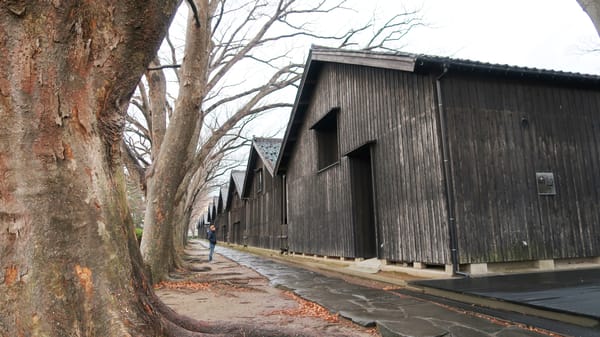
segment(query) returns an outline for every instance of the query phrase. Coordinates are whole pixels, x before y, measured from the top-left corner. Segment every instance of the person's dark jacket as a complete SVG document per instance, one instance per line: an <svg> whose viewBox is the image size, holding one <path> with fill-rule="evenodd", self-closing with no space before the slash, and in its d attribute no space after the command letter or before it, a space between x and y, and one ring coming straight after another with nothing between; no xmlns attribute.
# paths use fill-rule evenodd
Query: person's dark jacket
<svg viewBox="0 0 600 337"><path fill-rule="evenodd" d="M208 239L210 243L215 244L217 243L216 236L215 232L213 231L209 231L209 235Z"/></svg>

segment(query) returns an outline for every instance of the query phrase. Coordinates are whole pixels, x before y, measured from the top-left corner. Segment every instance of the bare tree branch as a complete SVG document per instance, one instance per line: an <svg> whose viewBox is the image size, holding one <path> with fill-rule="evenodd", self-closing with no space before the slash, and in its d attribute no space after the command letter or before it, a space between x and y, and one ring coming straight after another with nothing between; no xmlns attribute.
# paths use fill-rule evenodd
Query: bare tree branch
<svg viewBox="0 0 600 337"><path fill-rule="evenodd" d="M176 65L178 64L176 52L176 49L170 38L170 34L167 34L165 38L169 47L171 56L171 64ZM179 71L177 70L181 67L173 67L174 72L178 82L180 81L179 75Z"/></svg>
<svg viewBox="0 0 600 337"><path fill-rule="evenodd" d="M393 41L398 41L405 37L412 29L423 24L420 18L414 17L417 12L408 12L396 15L388 20L382 27L380 27L363 49L367 50L371 50L385 48L385 45ZM378 40L379 38L379 42L375 42Z"/></svg>
<svg viewBox="0 0 600 337"><path fill-rule="evenodd" d="M182 66L179 64L173 64L171 65L164 65L153 67L148 67L147 70L149 71L153 71L167 69L171 68L176 69L178 69Z"/></svg>
<svg viewBox="0 0 600 337"><path fill-rule="evenodd" d="M141 137L142 136L148 139L150 139L150 134L147 128L143 125L136 119L130 116L131 115L126 115L125 118L127 123L131 124L134 128L130 128L129 130L137 130Z"/></svg>
<svg viewBox="0 0 600 337"><path fill-rule="evenodd" d="M126 154L123 158L124 163L131 176L137 181L139 186L141 190L145 192L146 188L145 168L140 165L137 156L135 152L131 150L131 148L123 141L121 145L122 152Z"/></svg>
<svg viewBox="0 0 600 337"><path fill-rule="evenodd" d="M360 24L354 24L344 33L325 32L311 26L311 15L327 17L339 10L348 10L345 0L243 0L237 1L215 0L188 0L196 6L197 12L188 12L185 55L181 55L181 49L176 49L168 35L163 50L171 55L167 65L150 65L139 90L140 99L134 99L127 120L125 141L129 149L134 150L136 160L149 171L148 194L169 201L163 205L174 205L177 211L183 209L189 210L195 201L212 187L220 185L219 181L228 170L242 164L234 157L239 151L250 144L249 129L257 117L267 112L288 112L293 104L287 90L297 87L302 75L302 66L293 53L296 41L306 39L349 47L372 49L385 49L405 36L412 26L420 24L410 16L396 15L379 27L376 19ZM151 122L155 103L145 95L153 96L150 80L155 73L163 73L164 69L173 69L177 81L168 83L171 89L164 92L164 102L161 106L167 113L169 135L164 142L172 145L161 162L152 162L157 148L153 123L145 127L137 108L145 120ZM167 184L171 190L159 196L157 191ZM195 28L199 21L207 30L199 30ZM164 158L176 158L177 166L172 165L175 161ZM172 86L178 86L178 90L172 90ZM177 91L177 97L170 96Z"/></svg>
<svg viewBox="0 0 600 337"><path fill-rule="evenodd" d="M213 38L215 33L218 29L223 18L224 11L225 7L225 0L220 0L222 1L215 1L210 4L214 4L215 8L214 8L210 11L213 12L216 10L216 6L218 6L220 10L219 14L216 17L216 21L213 25L211 34L211 38ZM215 17L213 16L213 21Z"/></svg>
<svg viewBox="0 0 600 337"><path fill-rule="evenodd" d="M201 26L200 20L198 14L198 10L195 3L194 4L194 0L187 0L187 2L189 6L193 13L195 24L196 28L200 28Z"/></svg>
<svg viewBox="0 0 600 337"><path fill-rule="evenodd" d="M207 84L206 89L209 92L224 75L228 71L240 60L248 54L250 50L256 46L258 41L260 41L272 25L279 17L282 13L293 1L286 4L283 0L281 0L277 10L268 20L248 43L240 49L238 51L229 61L225 62L221 68L214 74ZM249 14L246 23L252 18L252 14L259 8L263 6L257 5ZM244 26L240 26L238 31ZM236 31L233 36L237 35Z"/></svg>
<svg viewBox="0 0 600 337"><path fill-rule="evenodd" d="M266 84L262 86L256 87L229 97L224 98L214 103L205 110L205 115L213 111L220 106L226 103L234 101L243 97L255 94L259 94L266 90L272 90L268 88L282 88L298 80L300 76L298 71L295 71L303 66L299 64L292 64L280 69L273 75L271 80ZM275 80L287 74L293 74L294 76L291 80L289 79L277 82ZM265 96L264 93L261 95Z"/></svg>

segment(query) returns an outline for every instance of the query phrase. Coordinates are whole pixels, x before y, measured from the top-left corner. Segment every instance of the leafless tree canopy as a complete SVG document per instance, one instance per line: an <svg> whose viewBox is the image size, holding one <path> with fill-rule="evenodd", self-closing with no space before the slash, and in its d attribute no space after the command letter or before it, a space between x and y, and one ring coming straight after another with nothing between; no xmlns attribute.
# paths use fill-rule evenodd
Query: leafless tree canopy
<svg viewBox="0 0 600 337"><path fill-rule="evenodd" d="M149 67L130 105L126 139L130 172L146 172L139 175L142 187L148 195L141 250L155 281L167 277L168 270L178 266L178 251L182 251L193 206L217 185L225 173L245 162L237 150L249 144L252 131L257 129L258 118L268 112L270 116L287 115L292 106L297 84L301 78L305 53L310 43L357 48L381 49L398 40L409 30L421 22L410 13L392 16L380 24L375 18L355 27L336 27L325 29L319 22L351 11L344 0L253 0L225 1L195 0L196 11L188 11L184 44L178 43L181 32L172 27L170 37L165 39L162 51ZM267 124L271 122L262 117L260 123ZM268 125L272 129L279 131L277 126Z"/></svg>
<svg viewBox="0 0 600 337"><path fill-rule="evenodd" d="M302 73L304 53L308 44L314 43L338 47L374 50L388 49L399 41L414 27L423 24L416 10L404 11L385 19L371 18L341 33L323 31L315 22L351 11L346 1L311 1L281 0L277 2L264 0L244 1L209 1L212 9L210 57L209 74L202 89L205 93L202 105L203 122L198 152L204 154L195 161L194 169L204 168L202 184L209 184L232 168L242 164L230 156L235 150L248 144L251 139L247 130L256 116L266 112L278 111L286 115L293 102L293 93ZM131 102L127 121L126 140L128 148L136 154L137 164L146 169L152 162L151 152L158 143L153 139L150 95L147 87L148 75L165 72L169 81L168 90L163 92L166 122L172 109L174 98L170 94L179 83L178 72L183 56L170 35L163 45L160 62L156 60L150 67ZM210 149L202 148L206 144L214 144Z"/></svg>

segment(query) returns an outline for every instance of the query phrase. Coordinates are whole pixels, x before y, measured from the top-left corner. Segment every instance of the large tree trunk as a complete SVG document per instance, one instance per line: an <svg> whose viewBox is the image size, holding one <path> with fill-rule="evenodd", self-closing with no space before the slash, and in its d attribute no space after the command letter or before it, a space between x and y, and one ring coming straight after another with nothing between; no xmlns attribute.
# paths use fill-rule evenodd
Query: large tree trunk
<svg viewBox="0 0 600 337"><path fill-rule="evenodd" d="M180 88L174 111L156 160L151 168L149 173L147 197L148 203L144 224L144 232L141 245L141 250L146 264L149 268L154 282L158 282L167 278L169 272L177 263L176 245L181 244L181 238L176 235L176 227L181 219L181 205L185 200L187 186L182 185L192 165L198 141L202 120L201 107L207 75L210 39L210 29L202 29L194 24L193 12L190 11L186 36L185 58L180 73ZM209 15L208 0L197 1L198 15L202 23L209 26Z"/></svg>
<svg viewBox="0 0 600 337"><path fill-rule="evenodd" d="M600 0L577 0L580 5L588 15L591 19L595 27L598 34L600 35Z"/></svg>
<svg viewBox="0 0 600 337"><path fill-rule="evenodd" d="M146 0L142 1L54 1L40 2L4 1L0 6L0 155L0 336L162 336L168 323L159 317L152 291L141 272L141 260L127 207L119 148L125 107L136 84L159 45L177 5L175 0Z"/></svg>
<svg viewBox="0 0 600 337"><path fill-rule="evenodd" d="M159 337L224 336L285 336L298 334L229 323L214 326L180 316L159 301L147 281L126 202L123 172L119 153L124 112L129 98L146 66L155 52L176 7L177 0L108 1L57 1L37 2L3 1L0 6L0 336L47 337L83 336L90 337L155 336Z"/></svg>

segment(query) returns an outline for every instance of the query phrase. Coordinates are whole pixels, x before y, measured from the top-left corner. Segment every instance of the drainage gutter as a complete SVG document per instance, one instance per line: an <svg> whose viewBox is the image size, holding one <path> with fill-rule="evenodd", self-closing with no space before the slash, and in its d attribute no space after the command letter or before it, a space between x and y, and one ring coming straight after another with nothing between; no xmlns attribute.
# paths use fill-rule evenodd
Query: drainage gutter
<svg viewBox="0 0 600 337"><path fill-rule="evenodd" d="M445 185L445 193L447 206L450 248L453 275L457 275L469 277L469 273L461 272L459 268L457 231L455 213L455 205L453 185L453 177L451 168L450 153L447 130L446 117L443 100L441 80L448 72L448 65L443 63L443 71L436 79L436 95L438 106L437 108L439 121L442 151L442 160Z"/></svg>

